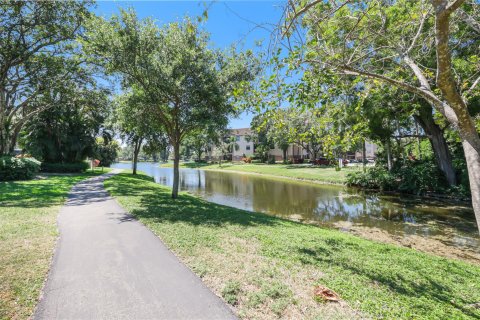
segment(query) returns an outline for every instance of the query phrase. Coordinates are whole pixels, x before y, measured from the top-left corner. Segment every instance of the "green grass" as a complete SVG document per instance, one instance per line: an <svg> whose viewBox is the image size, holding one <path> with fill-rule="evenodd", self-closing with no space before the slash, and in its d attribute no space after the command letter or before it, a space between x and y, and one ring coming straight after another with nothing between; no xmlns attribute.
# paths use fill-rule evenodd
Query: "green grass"
<svg viewBox="0 0 480 320"><path fill-rule="evenodd" d="M221 168L218 164L208 164L191 162L181 163L181 167L188 168L195 168L207 170L221 170L260 174L288 178L306 180L317 182L340 184L344 184L346 181L346 175L350 172L362 169L358 167L347 167L337 172L334 167L318 167L307 165L270 164L265 164L257 163L253 164L235 163L230 163L222 164ZM162 167L170 167L174 164L169 163L167 164L163 164Z"/></svg>
<svg viewBox="0 0 480 320"><path fill-rule="evenodd" d="M290 318L325 319L367 318L402 319L480 319L480 310L473 305L480 302L480 266L426 254L410 249L374 242L335 230L321 228L285 220L258 213L253 213L211 203L184 193L176 200L170 199L170 189L152 182L147 176L123 173L104 182L109 192L117 198L122 205L156 233L170 248L220 296L235 307L237 314L244 318L271 318L282 316ZM314 301L313 290L316 285L325 286L337 292L347 303L341 304L324 304Z"/></svg>
<svg viewBox="0 0 480 320"><path fill-rule="evenodd" d="M90 172L83 174L55 175L41 176L36 180L12 182L0 182L0 319L26 319L30 317L33 311L48 270L57 234L56 220L57 214L69 191L74 184L88 177L100 174L102 169L97 169L94 173Z"/></svg>

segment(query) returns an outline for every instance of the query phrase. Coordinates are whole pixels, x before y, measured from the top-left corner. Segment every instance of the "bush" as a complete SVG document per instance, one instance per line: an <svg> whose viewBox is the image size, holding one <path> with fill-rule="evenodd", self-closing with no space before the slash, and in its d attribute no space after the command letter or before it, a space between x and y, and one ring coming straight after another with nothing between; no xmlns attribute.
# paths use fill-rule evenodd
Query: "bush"
<svg viewBox="0 0 480 320"><path fill-rule="evenodd" d="M390 172L382 166L378 166L368 169L365 173L360 172L347 173L347 185L371 189L391 190L420 195L429 192L443 193L447 191L448 187L444 177L433 160L427 160L425 161L409 161L400 165Z"/></svg>
<svg viewBox="0 0 480 320"><path fill-rule="evenodd" d="M268 159L268 162L266 163L271 164L276 164L276 161L274 156L270 156Z"/></svg>
<svg viewBox="0 0 480 320"><path fill-rule="evenodd" d="M91 166L86 162L75 162L71 163L42 163L41 167L41 171L43 172L56 173L79 173L84 172Z"/></svg>
<svg viewBox="0 0 480 320"><path fill-rule="evenodd" d="M395 176L383 167L374 167L369 169L365 172L356 172L348 173L346 178L348 186L356 186L369 189L392 190L396 190L396 180Z"/></svg>
<svg viewBox="0 0 480 320"><path fill-rule="evenodd" d="M8 156L0 157L0 181L23 180L28 180L34 178L39 171L41 163L34 158L20 157L19 158Z"/></svg>

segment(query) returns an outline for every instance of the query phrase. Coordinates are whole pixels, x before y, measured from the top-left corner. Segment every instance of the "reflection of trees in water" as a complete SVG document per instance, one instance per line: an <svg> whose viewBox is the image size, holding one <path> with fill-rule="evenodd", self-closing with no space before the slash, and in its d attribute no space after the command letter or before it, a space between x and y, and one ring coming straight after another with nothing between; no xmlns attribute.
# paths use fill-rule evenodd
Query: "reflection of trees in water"
<svg viewBox="0 0 480 320"><path fill-rule="evenodd" d="M430 202L416 198L402 197L364 192L357 189L347 189L338 186L320 185L311 185L272 179L263 177L233 173L195 170L181 170L181 189L205 194L213 201L228 205L260 212L265 212L285 217L301 216L304 220L315 221L330 224L346 221L370 228L378 228L399 236L408 235L419 235L425 237L439 234L448 236L451 242L469 242L465 238L455 239L455 232L466 235L475 234L474 223L464 219L462 214L456 215L456 210L450 210L448 220L442 212L448 212L445 205L441 207L430 206ZM155 168L155 175L159 184L172 185L172 170Z"/></svg>
<svg viewBox="0 0 480 320"><path fill-rule="evenodd" d="M366 219L378 219L407 222L415 222L415 216L406 208L393 203L386 202L377 196L373 195L366 196L353 194L345 192L341 192L335 197L317 197L318 203L315 209L315 214L318 219L325 222L334 221L349 221L353 222L364 223Z"/></svg>

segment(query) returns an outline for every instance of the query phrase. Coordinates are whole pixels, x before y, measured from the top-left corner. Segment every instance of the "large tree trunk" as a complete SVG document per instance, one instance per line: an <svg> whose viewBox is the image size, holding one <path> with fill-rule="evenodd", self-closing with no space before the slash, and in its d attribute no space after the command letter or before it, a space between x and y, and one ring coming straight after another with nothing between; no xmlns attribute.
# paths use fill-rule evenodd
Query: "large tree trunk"
<svg viewBox="0 0 480 320"><path fill-rule="evenodd" d="M458 128L459 134L462 140L462 144L466 160L472 197L472 204L476 219L477 224L480 232L480 138L475 126L473 119L469 113L466 103L466 101L459 91L452 66L451 55L449 46L450 34L449 24L450 15L462 5L463 1L458 0L451 3L447 0L432 0L432 4L435 10L435 38L436 42L437 70L436 82L442 93L443 98L448 102L448 105L437 103L440 110L449 121Z"/></svg>
<svg viewBox="0 0 480 320"><path fill-rule="evenodd" d="M173 179L172 195L171 195L174 200L178 197L179 183L179 171L180 151L180 144L177 140L177 142L175 142L173 146L174 150L174 156Z"/></svg>
<svg viewBox="0 0 480 320"><path fill-rule="evenodd" d="M287 152L288 146L285 150L285 148L281 151L283 151L283 162L286 163L287 161Z"/></svg>
<svg viewBox="0 0 480 320"><path fill-rule="evenodd" d="M446 141L443 134L443 130L436 124L433 118L431 105L422 102L419 110L419 114L413 116L425 132L429 139L434 153L436 162L439 168L445 176L449 185L453 186L457 184L456 172L455 172L452 161L452 157Z"/></svg>
<svg viewBox="0 0 480 320"><path fill-rule="evenodd" d="M480 139L477 132L472 132L462 139L462 145L463 147L467 165L469 180L472 199L472 206L476 217L477 225L480 231L480 147Z"/></svg>

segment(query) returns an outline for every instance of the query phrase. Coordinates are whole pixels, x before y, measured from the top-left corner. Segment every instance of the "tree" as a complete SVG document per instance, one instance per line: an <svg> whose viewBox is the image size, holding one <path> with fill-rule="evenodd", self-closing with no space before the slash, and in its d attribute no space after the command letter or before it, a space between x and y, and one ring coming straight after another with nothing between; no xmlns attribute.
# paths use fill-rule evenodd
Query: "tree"
<svg viewBox="0 0 480 320"><path fill-rule="evenodd" d="M115 127L120 133L121 138L126 142L132 145L133 149L133 175L137 174L138 157L144 142L150 139L151 145L156 142L152 140L159 138L162 133L162 127L155 122L147 107L148 101L144 92L140 89L133 87L132 89L116 97L116 105L113 122Z"/></svg>
<svg viewBox="0 0 480 320"><path fill-rule="evenodd" d="M159 158L161 161L166 162L168 161L169 152L169 148L168 137L162 132L153 132L146 138L146 142L143 146L143 151L146 156L152 157L153 161L157 162Z"/></svg>
<svg viewBox="0 0 480 320"><path fill-rule="evenodd" d="M303 25L308 31L306 52L293 54L300 60L317 68L328 69L346 75L353 75L371 83L384 83L412 93L427 101L457 130L462 143L468 169L472 201L477 223L480 228L480 139L468 104L474 96L478 96L477 86L480 82L477 53L479 40L477 27L472 21L478 21L479 12L477 3L473 1L455 0L410 1L406 0L387 3L380 1L357 2L352 6L349 1L329 2L315 0L306 3L302 1L291 1L284 34L293 34L294 22L301 16ZM451 50L451 44L460 50ZM432 61L432 52L436 59Z"/></svg>
<svg viewBox="0 0 480 320"><path fill-rule="evenodd" d="M147 99L149 112L164 129L173 148L174 158L174 179L172 191L172 198L178 197L179 177L180 145L188 134L211 123L227 124L229 114L233 113L233 101L240 88L245 87L248 80L252 78L251 61L252 53L240 54L233 52L227 54L208 48L208 35L200 31L197 25L186 19L180 23L171 23L160 28L150 19L139 21L133 11L122 12L120 17L114 17L108 22L101 19L95 20L85 43L86 50L94 58L104 62L107 72L120 74L124 83L128 86L136 86L144 92Z"/></svg>
<svg viewBox="0 0 480 320"><path fill-rule="evenodd" d="M227 129L223 129L218 131L215 141L214 155L218 158L219 162L219 166L221 167L222 160L226 157L227 154L233 154L233 150L238 150L239 146L236 142L236 137L231 135Z"/></svg>
<svg viewBox="0 0 480 320"><path fill-rule="evenodd" d="M109 167L116 160L120 148L116 140L112 139L108 139L104 137L97 137L93 155L96 159L100 160L100 166L105 167Z"/></svg>
<svg viewBox="0 0 480 320"><path fill-rule="evenodd" d="M260 162L267 162L270 154L269 155L270 151L274 146L273 142L269 138L268 133L271 129L271 124L266 113L258 114L254 116L251 123L251 127L253 131L253 135L247 138L254 142L255 155L260 158Z"/></svg>
<svg viewBox="0 0 480 320"><path fill-rule="evenodd" d="M71 77L80 62L71 57L72 51L71 43L81 31L85 18L89 15L88 8L91 4L82 1L4 1L0 5L0 155L12 153L19 133L25 123L35 115L51 107L51 105L36 103L41 96L49 93L52 88L62 86L63 82Z"/></svg>
<svg viewBox="0 0 480 320"><path fill-rule="evenodd" d="M20 143L26 151L44 162L74 162L83 161L86 157L94 155L95 137L104 131L103 123L110 111L110 104L107 91L94 87L91 82L83 84L79 82L69 81L63 81L63 87L55 87L45 91L43 95L34 102L43 105L49 105L49 108L33 116L27 120L20 135Z"/></svg>
<svg viewBox="0 0 480 320"><path fill-rule="evenodd" d="M271 141L282 150L283 156L283 162L286 163L287 161L287 152L291 142L291 135L292 125L289 112L284 109L278 109L267 112L268 121L271 123L268 125L267 138Z"/></svg>
<svg viewBox="0 0 480 320"><path fill-rule="evenodd" d="M197 160L200 161L203 154L208 152L208 148L215 143L216 139L217 132L222 130L220 128L216 128L212 126L208 126L210 127L200 129L193 132L186 137L184 144L192 149L195 155Z"/></svg>

